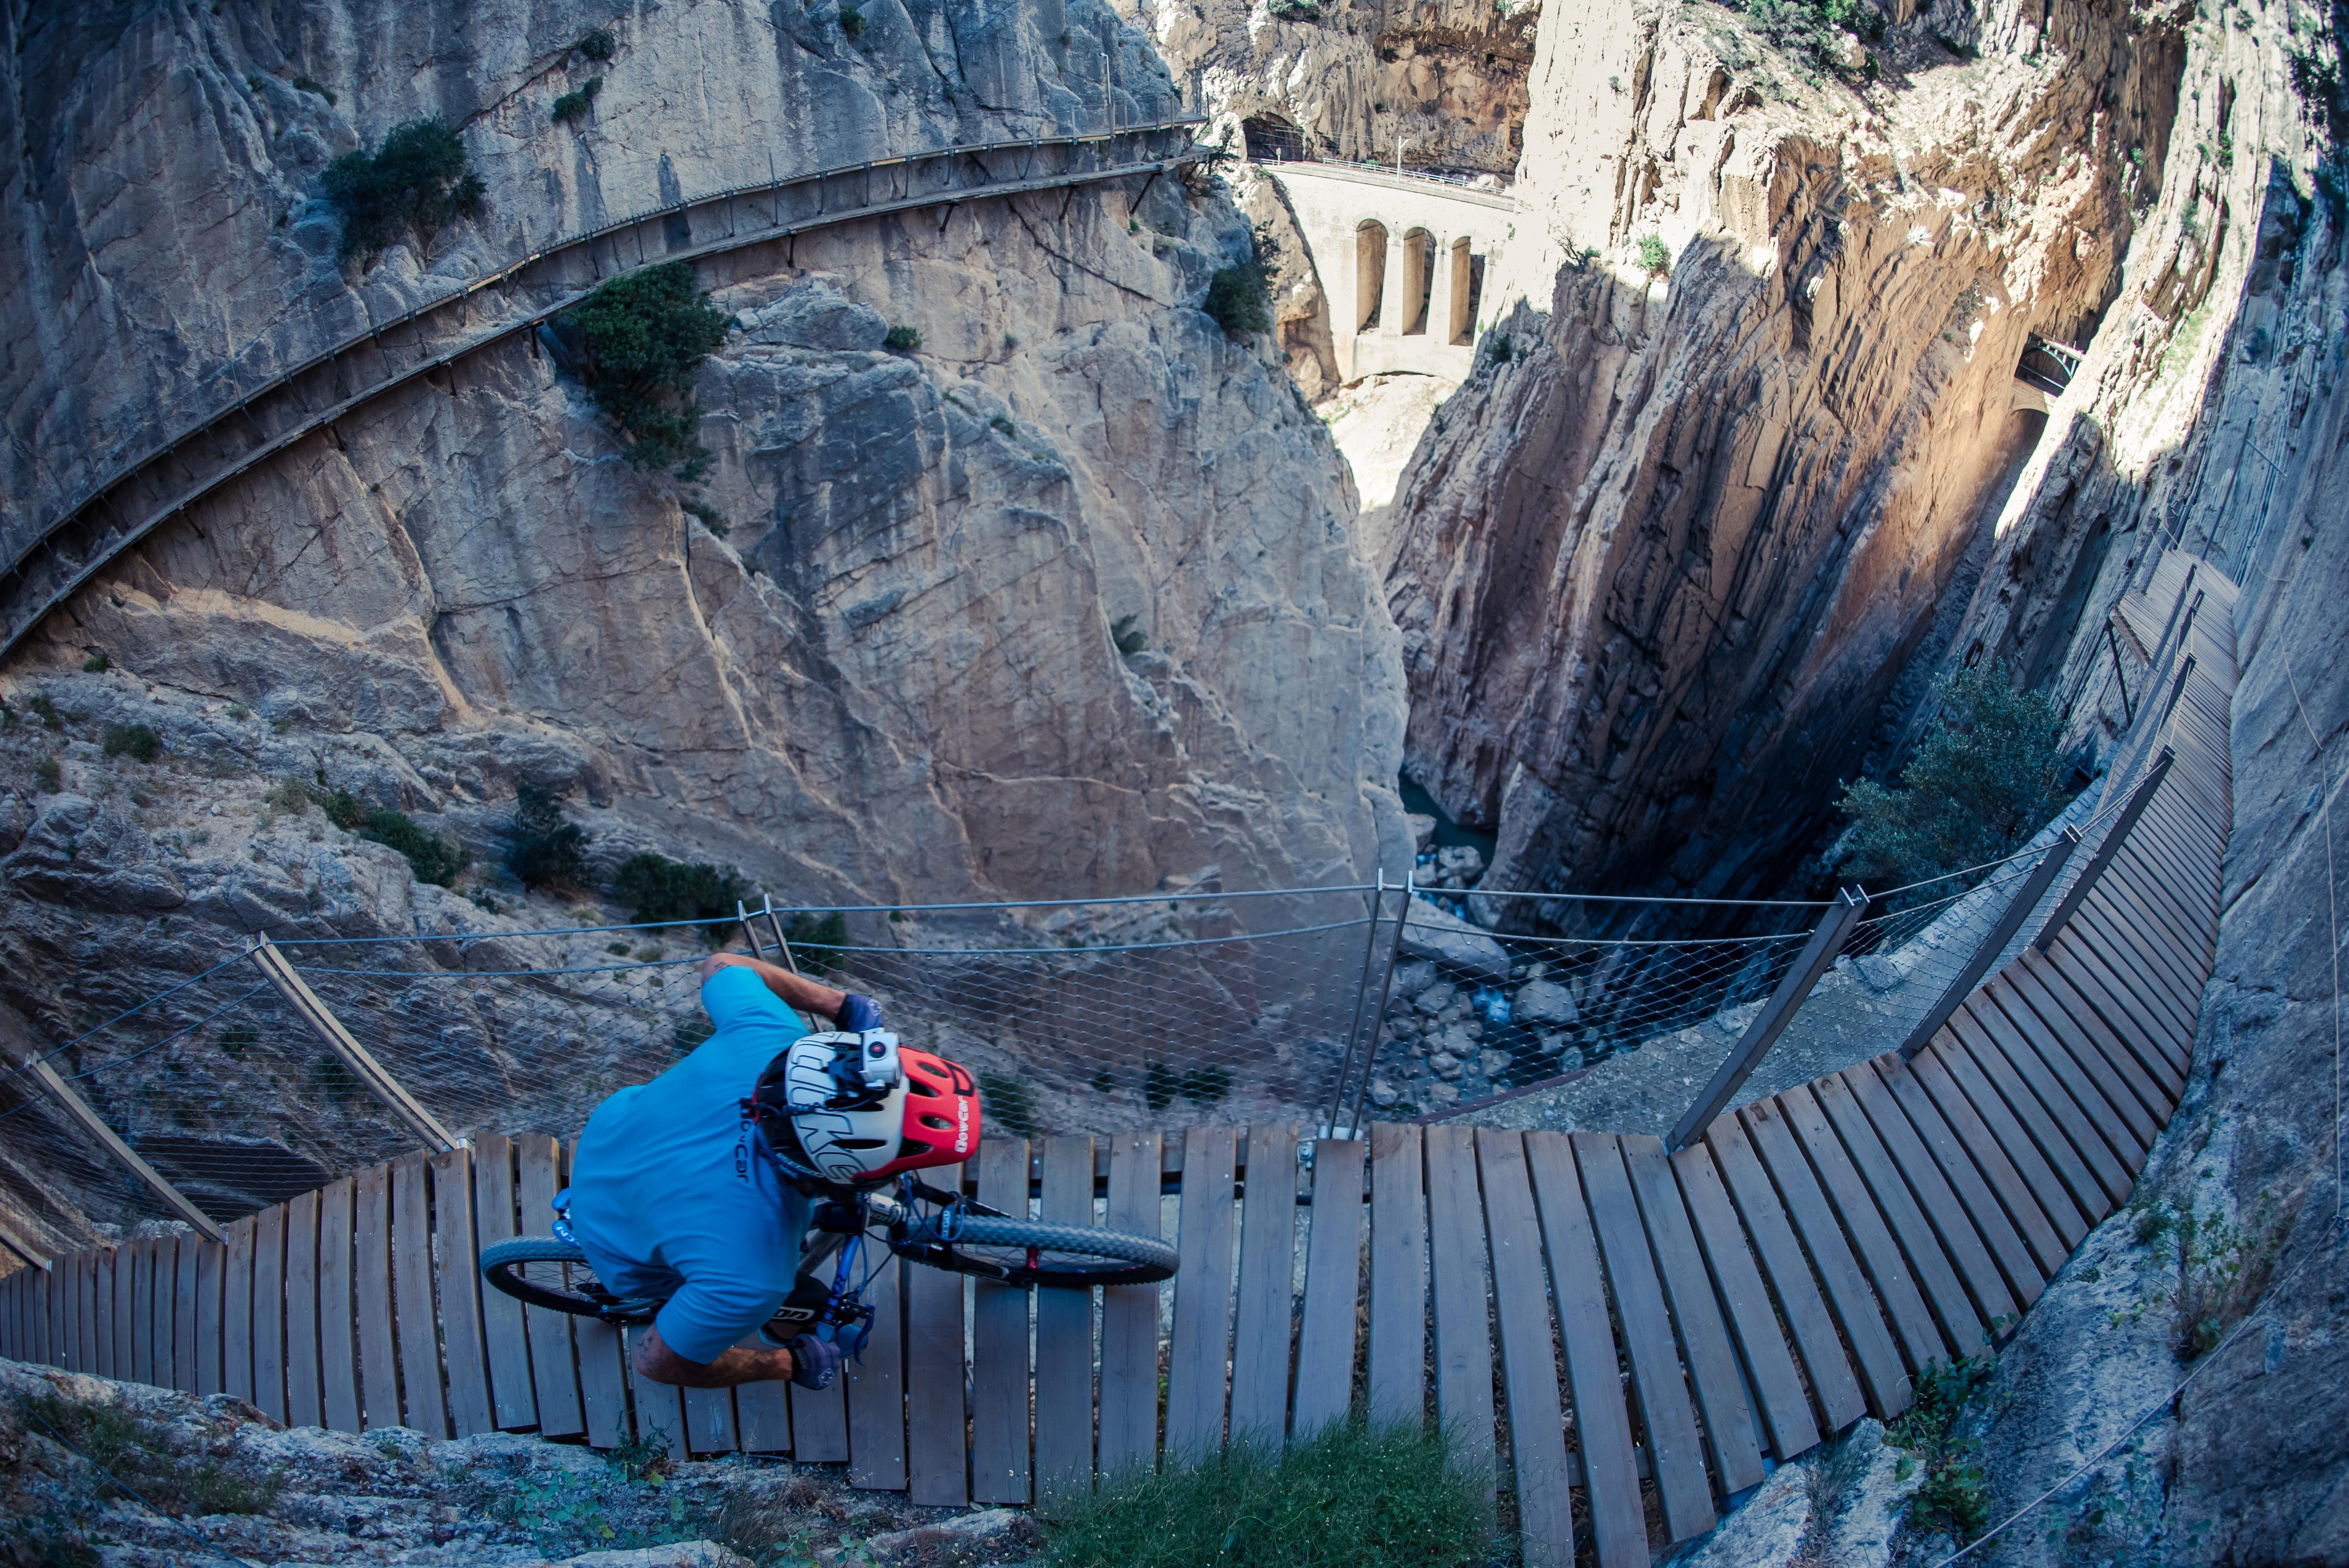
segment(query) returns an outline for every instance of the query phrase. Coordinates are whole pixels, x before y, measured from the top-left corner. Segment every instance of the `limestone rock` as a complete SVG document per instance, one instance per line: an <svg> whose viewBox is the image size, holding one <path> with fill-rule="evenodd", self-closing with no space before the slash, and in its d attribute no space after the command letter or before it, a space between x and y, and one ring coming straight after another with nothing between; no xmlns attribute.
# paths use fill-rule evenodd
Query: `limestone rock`
<svg viewBox="0 0 2349 1568"><path fill-rule="evenodd" d="M949 1517L911 1529L875 1535L867 1542L869 1548L885 1561L902 1554L916 1554L948 1548L1036 1542L1040 1532L1026 1512L1010 1509L993 1508Z"/></svg>
<svg viewBox="0 0 2349 1568"><path fill-rule="evenodd" d="M1457 987L1449 981L1438 981L1419 991L1413 1005L1420 1012L1431 1017L1439 1018L1454 1006L1458 994Z"/></svg>
<svg viewBox="0 0 2349 1568"><path fill-rule="evenodd" d="M1513 1064L1511 1053L1500 1049L1488 1047L1481 1050L1477 1056L1479 1070L1487 1077L1496 1076L1508 1070Z"/></svg>
<svg viewBox="0 0 2349 1568"><path fill-rule="evenodd" d="M1369 1097L1373 1104L1381 1109L1392 1108L1400 1099L1400 1094L1392 1083L1383 1077L1373 1077L1369 1085Z"/></svg>
<svg viewBox="0 0 2349 1568"><path fill-rule="evenodd" d="M1438 820L1432 815L1422 813L1411 813L1405 817L1413 837L1414 853L1424 854L1431 851Z"/></svg>
<svg viewBox="0 0 2349 1568"><path fill-rule="evenodd" d="M152 843L143 830L115 810L76 794L44 796L39 811L17 850L0 861L0 871L16 889L36 898L78 904L100 913L124 914L175 908L187 901L180 879L168 868L154 863Z"/></svg>
<svg viewBox="0 0 2349 1568"><path fill-rule="evenodd" d="M1430 1069L1446 1083L1455 1081L1464 1074L1464 1067L1461 1058L1447 1050L1438 1050L1428 1057Z"/></svg>
<svg viewBox="0 0 2349 1568"><path fill-rule="evenodd" d="M1424 901L1414 900L1402 928L1401 946L1405 954L1432 961L1454 972L1476 979L1497 982L1506 979L1510 965L1506 951L1485 932Z"/></svg>
<svg viewBox="0 0 2349 1568"><path fill-rule="evenodd" d="M1512 1000L1513 1016L1516 1022L1538 1028L1568 1028L1579 1022L1579 1012L1570 992L1561 984L1537 978L1518 988Z"/></svg>

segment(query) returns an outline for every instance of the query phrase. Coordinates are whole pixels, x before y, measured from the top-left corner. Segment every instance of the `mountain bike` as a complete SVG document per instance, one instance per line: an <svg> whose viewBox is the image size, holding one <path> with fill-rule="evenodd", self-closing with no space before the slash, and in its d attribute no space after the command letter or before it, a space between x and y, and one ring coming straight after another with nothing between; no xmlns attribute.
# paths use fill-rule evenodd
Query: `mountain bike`
<svg viewBox="0 0 2349 1568"><path fill-rule="evenodd" d="M770 1344L784 1344L803 1332L835 1341L852 1357L861 1352L874 1314L862 1294L880 1264L864 1259L874 1243L909 1262L1017 1286L1077 1287L1154 1284L1175 1274L1176 1249L1157 1238L1088 1226L1049 1223L1009 1215L905 1174L895 1180L895 1192L823 1183L812 1233L819 1237L803 1253L794 1290L761 1335ZM596 1280L567 1222L567 1191L557 1195L554 1235L500 1241L481 1250L480 1269L492 1286L529 1305L598 1320L620 1327L648 1325L665 1302L619 1297ZM820 1272L827 1261L833 1264L828 1282Z"/></svg>

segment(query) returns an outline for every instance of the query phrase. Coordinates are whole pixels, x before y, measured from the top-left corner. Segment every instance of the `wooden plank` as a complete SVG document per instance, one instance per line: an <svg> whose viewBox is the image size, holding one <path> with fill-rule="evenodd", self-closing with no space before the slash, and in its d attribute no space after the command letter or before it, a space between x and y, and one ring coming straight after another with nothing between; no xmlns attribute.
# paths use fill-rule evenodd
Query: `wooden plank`
<svg viewBox="0 0 2349 1568"><path fill-rule="evenodd" d="M433 1264L446 1376L447 1411L460 1438L497 1429L484 1346L472 1173L472 1150L460 1146L432 1156L429 1162L432 1196Z"/></svg>
<svg viewBox="0 0 2349 1568"><path fill-rule="evenodd" d="M1710 1530L1716 1520L1693 1410L1653 1258L1615 1136L1577 1132L1570 1139L1615 1304L1618 1331L1631 1374L1631 1385L1662 1509L1668 1539L1676 1542Z"/></svg>
<svg viewBox="0 0 2349 1568"><path fill-rule="evenodd" d="M1984 1314L1978 1312L1967 1283L1935 1223L1929 1219L1900 1163L1889 1150L1842 1077L1829 1074L1809 1086L1808 1094L1864 1185L1876 1215L1899 1245L1909 1275L1922 1294L1940 1338L1960 1355L1971 1355L1990 1339ZM2003 1301L2004 1289L1965 1215L1951 1199L1947 1217L1974 1248L1989 1287ZM1922 1163L1937 1194L1940 1190L1939 1174L1926 1159Z"/></svg>
<svg viewBox="0 0 2349 1568"><path fill-rule="evenodd" d="M495 1425L502 1430L523 1430L538 1426L527 1329L521 1302L483 1283L476 1288L481 1315L484 1355L490 1379L491 1404ZM480 1250L519 1234L514 1149L511 1140L498 1133L482 1133L473 1140L474 1239Z"/></svg>
<svg viewBox="0 0 2349 1568"><path fill-rule="evenodd" d="M2023 1212L2010 1206L2042 1267L2051 1277L2086 1232L2087 1222L2070 1193L1963 1042L1946 1028L1912 1063L1937 1104L1959 1131L1987 1174L1994 1171L1990 1150L2011 1163L2057 1239L2052 1264ZM1980 1126L1988 1136L1987 1150L1969 1132L1969 1123Z"/></svg>
<svg viewBox="0 0 2349 1568"><path fill-rule="evenodd" d="M1863 1270L1782 1113L1769 1101L1746 1106L1738 1113L1784 1203L1785 1212L1812 1263L1844 1341L1848 1345L1873 1416L1885 1420L1906 1408L1911 1392L1896 1345Z"/></svg>
<svg viewBox="0 0 2349 1568"><path fill-rule="evenodd" d="M1489 1499L1495 1489L1495 1412L1487 1253L1471 1129L1440 1123L1424 1130L1435 1353L1435 1392L1439 1417L1456 1433L1464 1472L1483 1480Z"/></svg>
<svg viewBox="0 0 2349 1568"><path fill-rule="evenodd" d="M2170 861L2168 850L2155 842L2125 844L2089 896L2104 896L2125 912L2135 911L2147 934L2157 933L2190 974L2198 971L2207 975L2216 956L2216 892L2197 888L2201 879Z"/></svg>
<svg viewBox="0 0 2349 1568"><path fill-rule="evenodd" d="M150 1300L151 1315L150 1336L152 1346L151 1381L160 1387L175 1387L174 1346L174 1314L178 1243L176 1236L157 1237L152 1243Z"/></svg>
<svg viewBox="0 0 2349 1568"><path fill-rule="evenodd" d="M792 1444L786 1383L774 1379L741 1384L733 1390L737 1424L736 1436L741 1452L788 1456ZM755 1334L743 1342L747 1345L761 1345Z"/></svg>
<svg viewBox="0 0 2349 1568"><path fill-rule="evenodd" d="M353 1434L362 1429L354 1309L355 1182L347 1176L328 1184L319 1194L319 1227L317 1305L320 1353L320 1398L323 1424L332 1429Z"/></svg>
<svg viewBox="0 0 2349 1568"><path fill-rule="evenodd" d="M134 1305L136 1270L136 1251L130 1244L117 1249L112 1259L112 1274L109 1281L111 1320L115 1377L127 1380L136 1380L134 1347L136 1315Z"/></svg>
<svg viewBox="0 0 2349 1568"><path fill-rule="evenodd" d="M1733 1347L1685 1206L1661 1140L1646 1135L1623 1135L1619 1145L1628 1172L1697 1400L1708 1451L1721 1491L1733 1495L1759 1483L1764 1477L1758 1430Z"/></svg>
<svg viewBox="0 0 2349 1568"><path fill-rule="evenodd" d="M1361 1140L1324 1139L1314 1145L1312 1198L1302 1313L1299 1329L1292 1433L1300 1439L1345 1417L1350 1405L1359 1327L1362 1235L1366 1207L1362 1198L1367 1144Z"/></svg>
<svg viewBox="0 0 2349 1568"><path fill-rule="evenodd" d="M1093 1295L1090 1289L1052 1288L1037 1290L1034 1461L1039 1509L1050 1517L1064 1501L1090 1493L1093 1470ZM1081 1136L1061 1136L1043 1141L1040 1161L1040 1218L1050 1223L1089 1225L1093 1222L1093 1140Z"/></svg>
<svg viewBox="0 0 2349 1568"><path fill-rule="evenodd" d="M1475 1131L1491 1255L1503 1376L1506 1390L1523 1561L1533 1563L1570 1564L1574 1556L1574 1536L1559 1384L1542 1240L1520 1133L1485 1127Z"/></svg>
<svg viewBox="0 0 2349 1568"><path fill-rule="evenodd" d="M1975 1062L1982 1086L2003 1101L2038 1154L2053 1171L2084 1219L2091 1225L2106 1212L2108 1206L2096 1179L2076 1148L2064 1135L2052 1115L1971 1010L1961 1006L1951 1016L1950 1029L1963 1053ZM1970 1094L1978 1086L1968 1083Z"/></svg>
<svg viewBox="0 0 2349 1568"><path fill-rule="evenodd" d="M919 1393L908 1405L908 1501L918 1505L961 1506L968 1501L964 1280L959 1274L924 1266L905 1266L901 1284L906 1326L906 1387ZM960 1166L929 1171L926 1179L942 1190L959 1191L962 1176Z"/></svg>
<svg viewBox="0 0 2349 1568"><path fill-rule="evenodd" d="M988 1281L974 1281L971 1395L971 1500L975 1502L1026 1505L1030 1496L1030 1290ZM1023 1219L1029 1212L1030 1144L1022 1138L983 1137L978 1151L977 1201Z"/></svg>
<svg viewBox="0 0 2349 1568"><path fill-rule="evenodd" d="M533 1398L541 1435L549 1438L581 1436L587 1432L582 1399L580 1367L574 1343L573 1317L566 1314L525 1306L523 1314L531 1368ZM559 1153L556 1140L543 1134L524 1134L516 1140L518 1228L523 1234L547 1234L553 1222L553 1200L558 1189ZM607 1421L605 1430L617 1431L618 1421Z"/></svg>
<svg viewBox="0 0 2349 1568"><path fill-rule="evenodd" d="M1525 1133L1523 1146L1539 1216L1596 1551L1599 1568L1646 1568L1650 1561L1644 1511L1616 1345L1609 1321L1594 1239L1575 1161L1566 1135L1547 1130Z"/></svg>
<svg viewBox="0 0 2349 1568"><path fill-rule="evenodd" d="M1292 1123L1252 1128L1247 1142L1247 1176L1240 1243L1240 1266L1232 1355L1231 1430L1235 1438L1247 1433L1276 1448L1287 1435L1291 1360L1291 1333L1298 1190L1298 1130Z"/></svg>
<svg viewBox="0 0 2349 1568"><path fill-rule="evenodd" d="M354 1178L354 1309L360 1368L363 1429L401 1426L395 1334L395 1295L393 1286L390 1166L379 1164L361 1170Z"/></svg>
<svg viewBox="0 0 2349 1568"><path fill-rule="evenodd" d="M36 1290L40 1316L38 1351L42 1364L62 1367L64 1356L61 1310L68 1277L57 1260L51 1259L51 1266L37 1282ZM184 1265L192 1276L195 1253L193 1243L181 1252ZM185 1363L187 1378L192 1383L192 1357ZM189 1341L192 1343L192 1312L186 1326ZM191 1288L186 1294L186 1305L191 1309L193 1295Z"/></svg>
<svg viewBox="0 0 2349 1568"><path fill-rule="evenodd" d="M1235 1217L1234 1191L1235 1137L1231 1129L1194 1126L1185 1132L1185 1165L1177 1237L1180 1256L1169 1352L1164 1442L1168 1456L1195 1460L1223 1445L1226 1427L1227 1367L1230 1355Z"/></svg>
<svg viewBox="0 0 2349 1568"><path fill-rule="evenodd" d="M870 1339L861 1363L851 1363L836 1389L802 1400L805 1389L791 1389L795 1459L801 1462L817 1444L845 1443L851 1484L863 1489L901 1491L908 1487L907 1401L905 1284L913 1268L892 1257L873 1259L879 1264L864 1294L875 1311ZM818 1425L812 1442L802 1421L810 1418Z"/></svg>
<svg viewBox="0 0 2349 1568"><path fill-rule="evenodd" d="M2002 978L1986 988L1986 995L2050 1068L2106 1137L2107 1142L2131 1171L2140 1169L2161 1124L2112 1065L2074 1028L2059 1009L2047 1003L2046 1007L2064 1026L2057 1028L2032 1002L2020 985Z"/></svg>
<svg viewBox="0 0 2349 1568"><path fill-rule="evenodd" d="M1819 1441L1820 1432L1799 1373L1748 1243L1708 1147L1700 1141L1670 1156L1670 1161L1730 1330L1733 1333L1773 1453L1782 1461L1807 1450ZM1857 1410L1861 1401L1855 1383L1849 1398Z"/></svg>
<svg viewBox="0 0 2349 1568"><path fill-rule="evenodd" d="M226 1391L222 1357L224 1299L227 1247L204 1241L197 1253L195 1392L202 1397Z"/></svg>
<svg viewBox="0 0 2349 1568"><path fill-rule="evenodd" d="M1977 1035L1977 1054L1995 1051L2005 1068L1994 1070L1991 1057L1982 1056L1985 1068L2029 1127L2033 1119L2022 1102L2034 1100L2055 1129L2054 1137L2069 1145L2087 1171L2092 1184L2077 1194L2088 1217L2095 1221L2126 1198L2133 1176L2100 1130L1990 999L1982 996L1961 1007L1952 1023L1970 1022Z"/></svg>
<svg viewBox="0 0 2349 1568"><path fill-rule="evenodd" d="M154 1280L154 1242L150 1239L138 1239L128 1243L120 1250L129 1279L129 1379L150 1386L155 1383L152 1326L152 1291Z"/></svg>
<svg viewBox="0 0 2349 1568"><path fill-rule="evenodd" d="M2075 979L2118 1034L2147 1042L2171 1059L2181 1074L2190 1066L2191 1028L2149 1006L2125 980L2114 975L2099 952L2080 940L2068 925L2047 954L2057 968Z"/></svg>
<svg viewBox="0 0 2349 1568"><path fill-rule="evenodd" d="M198 1259L204 1243L199 1236L181 1237L176 1246L171 1288L171 1302L172 1387L191 1394L197 1392L197 1309L199 1295Z"/></svg>
<svg viewBox="0 0 2349 1568"><path fill-rule="evenodd" d="M690 1453L704 1455L738 1451L731 1388L682 1388L678 1391L683 1408L687 1448ZM760 1343L753 1337L737 1343L754 1345Z"/></svg>
<svg viewBox="0 0 2349 1568"><path fill-rule="evenodd" d="M611 1449L629 1439L632 1431L626 1364L627 1350L625 1336L616 1328L595 1320L580 1318L573 1326L582 1401L582 1420L587 1443L596 1449Z"/></svg>
<svg viewBox="0 0 2349 1568"><path fill-rule="evenodd" d="M1972 1014L2052 1111L2108 1191L2117 1182L2116 1203L2125 1199L2137 1170L2142 1167L2145 1147L2131 1133L2111 1099L2086 1077L2068 1052L2062 1049L2007 987L1974 998Z"/></svg>
<svg viewBox="0 0 2349 1568"><path fill-rule="evenodd" d="M288 1424L309 1427L324 1426L318 1295L319 1257L319 1206L317 1191L299 1194L286 1204L286 1250L285 1268L285 1359Z"/></svg>
<svg viewBox="0 0 2349 1568"><path fill-rule="evenodd" d="M2183 1084L2173 1082L2170 1065L2155 1051L2143 1057L2129 1048L2053 966L2031 953L2033 962L2015 965L2004 977L2085 1065L2093 1064L2106 1078L2127 1092L2148 1116L2156 1139L2174 1109Z"/></svg>
<svg viewBox="0 0 2349 1568"><path fill-rule="evenodd" d="M624 1357L636 1439L662 1449L675 1461L685 1462L690 1454L682 1390L675 1386L658 1383L642 1377L635 1367L633 1355L646 1329L636 1328L626 1331L623 1337L626 1353Z"/></svg>
<svg viewBox="0 0 2349 1568"><path fill-rule="evenodd" d="M255 1214L253 1307L254 1404L280 1422L287 1418L285 1383L285 1207L278 1204Z"/></svg>
<svg viewBox="0 0 2349 1568"><path fill-rule="evenodd" d="M1103 1288L1099 1422L1099 1470L1104 1477L1128 1470L1154 1468L1157 1454L1158 1403L1157 1361L1160 1285L1133 1285ZM1156 1132L1122 1134L1111 1140L1107 1226L1148 1234L1160 1233L1158 1191L1162 1140Z"/></svg>
<svg viewBox="0 0 2349 1568"><path fill-rule="evenodd" d="M227 1258L223 1325L223 1377L227 1394L255 1404L257 1389L254 1368L254 1293L256 1216L246 1216L227 1227Z"/></svg>
<svg viewBox="0 0 2349 1568"><path fill-rule="evenodd" d="M1922 1054L1910 1063L1879 1059L1868 1065L1888 1090L1976 1225L2018 1307L2028 1307L2053 1272L2043 1261L2043 1253L2060 1266L2064 1254L2062 1243L2018 1172L1971 1113L1961 1092L1945 1082L1941 1097L1954 1102L1947 1110L1926 1087L1924 1075L1943 1073L1937 1057Z"/></svg>
<svg viewBox="0 0 2349 1568"><path fill-rule="evenodd" d="M104 1253L94 1250L79 1258L77 1277L77 1369L93 1375L101 1375L102 1346L105 1338L98 1309L100 1292L100 1262Z"/></svg>
<svg viewBox="0 0 2349 1568"><path fill-rule="evenodd" d="M391 1248L396 1337L406 1425L433 1438L450 1437L447 1400L441 1376L438 1322L433 1295L428 1155L419 1151L392 1161L389 1171L391 1196Z"/></svg>
<svg viewBox="0 0 2349 1568"><path fill-rule="evenodd" d="M1368 1355L1369 1409L1374 1422L1397 1423L1424 1419L1428 1267L1421 1129L1410 1124L1372 1123L1369 1146L1371 1194L1370 1308Z"/></svg>
<svg viewBox="0 0 2349 1568"><path fill-rule="evenodd" d="M1862 1063L1843 1072L1839 1087L1888 1153L1915 1195L1917 1206L1957 1270L1977 1315L1992 1331L2019 1315L2021 1307L1975 1217L1973 1204L1960 1195L1871 1063ZM1990 1222L2027 1275L2033 1278L2027 1253L1984 1188L1980 1194L1988 1204ZM1972 1181L1979 1184L1980 1175L1968 1170Z"/></svg>
<svg viewBox="0 0 2349 1568"><path fill-rule="evenodd" d="M2137 1002L2152 1025L2166 1025L2173 1031L2190 1037L2195 1023L2195 1008L2178 993L2161 967L2148 960L2117 934L2110 923L2109 910L2094 892L2081 906L2059 940L2074 943L2097 956L2116 981L2127 987L2128 997Z"/></svg>

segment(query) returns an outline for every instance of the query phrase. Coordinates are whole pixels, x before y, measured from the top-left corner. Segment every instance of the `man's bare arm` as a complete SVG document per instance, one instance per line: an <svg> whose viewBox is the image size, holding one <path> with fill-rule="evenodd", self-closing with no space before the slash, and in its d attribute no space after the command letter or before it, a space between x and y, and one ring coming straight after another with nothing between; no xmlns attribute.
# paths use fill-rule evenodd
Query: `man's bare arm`
<svg viewBox="0 0 2349 1568"><path fill-rule="evenodd" d="M663 1342L656 1326L647 1326L639 1339L631 1360L637 1374L652 1381L686 1387L707 1388L726 1387L754 1381L790 1379L796 1367L790 1350L779 1348L733 1346L723 1352L714 1362L704 1364L687 1359Z"/></svg>
<svg viewBox="0 0 2349 1568"><path fill-rule="evenodd" d="M812 1013L827 1020L835 1018L848 996L843 991L815 983L780 966L743 954L716 952L704 961L699 976L704 982L724 966L747 966L782 1000L804 1013Z"/></svg>

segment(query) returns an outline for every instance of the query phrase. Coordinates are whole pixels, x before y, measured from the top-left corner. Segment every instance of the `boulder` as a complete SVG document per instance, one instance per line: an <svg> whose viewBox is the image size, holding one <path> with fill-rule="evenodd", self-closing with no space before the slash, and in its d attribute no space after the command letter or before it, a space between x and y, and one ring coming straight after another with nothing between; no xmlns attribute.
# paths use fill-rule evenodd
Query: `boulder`
<svg viewBox="0 0 2349 1568"><path fill-rule="evenodd" d="M1448 847L1436 851L1435 867L1440 875L1448 878L1456 877L1462 880L1458 885L1469 884L1482 875L1485 863L1482 851L1472 845Z"/></svg>
<svg viewBox="0 0 2349 1568"><path fill-rule="evenodd" d="M81 795L59 794L47 797L17 851L0 861L0 872L16 889L31 897L109 913L136 913L176 908L186 902L185 889L172 871L153 861L152 844L145 831L116 811Z"/></svg>
<svg viewBox="0 0 2349 1568"><path fill-rule="evenodd" d="M1515 1021L1537 1028L1560 1028L1572 1026L1579 1021L1579 1011L1571 994L1564 985L1543 979L1530 980L1516 992L1512 1003L1512 1015Z"/></svg>
<svg viewBox="0 0 2349 1568"><path fill-rule="evenodd" d="M1369 1086L1369 1097L1374 1106L1381 1109L1392 1108L1400 1099L1400 1093L1390 1081L1383 1078L1374 1076Z"/></svg>
<svg viewBox="0 0 2349 1568"><path fill-rule="evenodd" d="M1430 1017L1439 1017L1454 1006L1458 989L1449 982L1439 982L1419 993L1413 1003L1415 1009Z"/></svg>
<svg viewBox="0 0 2349 1568"><path fill-rule="evenodd" d="M1505 1073L1512 1067L1514 1059L1510 1052L1496 1048L1487 1047L1481 1051L1478 1057L1479 1066L1482 1072L1490 1078Z"/></svg>
<svg viewBox="0 0 2349 1568"><path fill-rule="evenodd" d="M1402 926L1401 949L1410 957L1427 960L1454 973L1491 982L1506 981L1510 968L1507 953L1489 934L1429 903L1414 900Z"/></svg>
<svg viewBox="0 0 2349 1568"><path fill-rule="evenodd" d="M1425 960L1411 960L1396 965L1389 986L1390 1009L1398 1005L1407 1005L1410 999L1437 982L1440 976L1435 965Z"/></svg>
<svg viewBox="0 0 2349 1568"><path fill-rule="evenodd" d="M1433 815L1422 813L1408 813L1405 820L1412 832L1415 854L1426 854L1432 850L1438 820Z"/></svg>
<svg viewBox="0 0 2349 1568"><path fill-rule="evenodd" d="M922 1553L921 1561L930 1561L928 1553L949 1548L1018 1542L1031 1543L1036 1538L1035 1528L1024 1513L1011 1509L995 1508L961 1515L907 1530L874 1535L867 1543L874 1554L885 1562L904 1553Z"/></svg>
<svg viewBox="0 0 2349 1568"><path fill-rule="evenodd" d="M1448 1051L1438 1051L1429 1057L1429 1066L1437 1077L1446 1082L1451 1082L1459 1078L1464 1070L1462 1059Z"/></svg>

